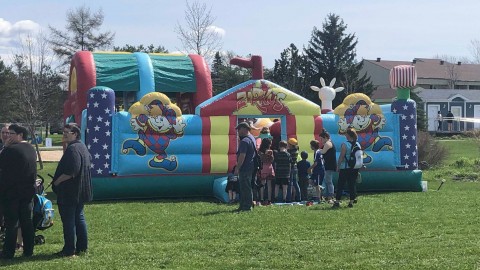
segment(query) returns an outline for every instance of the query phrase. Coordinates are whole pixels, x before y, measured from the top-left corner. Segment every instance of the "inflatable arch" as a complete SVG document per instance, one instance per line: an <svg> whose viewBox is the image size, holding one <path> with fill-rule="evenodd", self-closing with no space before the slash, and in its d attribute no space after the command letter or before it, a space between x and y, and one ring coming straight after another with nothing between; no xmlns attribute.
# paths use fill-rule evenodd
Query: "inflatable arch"
<svg viewBox="0 0 480 270"><path fill-rule="evenodd" d="M146 88L142 88L146 79L140 79L121 68L108 67L108 62L95 61L86 66L78 64L78 59L87 52L81 52L73 58L70 79L71 95L65 106L75 103L74 109L65 108L65 118L79 113L85 142L93 158L92 171L94 190L94 198L98 200L114 199L170 197L211 196L226 200L224 189L227 174L235 164L238 142L235 126L244 118L277 119L278 135L284 140L293 137L298 140L300 149L310 152L309 141L317 138L323 127L329 131L338 150L345 138L342 134L346 127L351 126L357 129L365 154L364 159L368 169L362 172L363 182L357 187L361 191L421 191L421 171L417 170L416 147L416 129L412 126L407 133L406 126L415 125L415 105L406 92L410 88L403 86L399 90L399 99L391 105L378 106L363 94L350 95L332 112L321 114L321 108L316 104L280 86L261 78L261 74L257 72L256 78L231 88L216 96L211 98L211 83L208 70L205 65L201 76L191 60L192 56L161 56L186 62L190 68L188 75L183 68L173 65L168 71L172 85L178 80L195 87L192 97L196 108L188 113L182 109L182 104L176 104L160 89L165 89L162 83L157 82L156 71L151 69L148 78L155 81ZM116 111L115 100L118 95L118 89L137 89L133 104L125 111ZM96 83L87 91L79 89L79 77L90 79L89 84ZM139 53L120 55L124 58L138 59ZM116 58L117 54L97 56L98 59ZM110 76L105 72L100 75L98 70L110 70ZM94 62L96 72L92 78L92 67ZM156 56L141 54L141 57L154 58ZM137 72L139 78L142 73L139 66ZM121 82L128 83L130 87L122 86ZM80 97L81 93L85 93L84 102ZM184 93L188 87L182 87L180 91ZM74 92L72 85L78 86ZM109 65L117 66L115 61Z"/></svg>
<svg viewBox="0 0 480 270"><path fill-rule="evenodd" d="M98 86L108 87L115 90L116 97L124 99L124 104L132 103L152 91L159 91L165 93L176 93L177 99L185 102L180 106L186 111L192 111L195 106L212 97L212 85L210 72L206 63L200 55L160 54L161 53L149 54L139 52L133 53L108 53L81 51L72 56L69 80L69 94L64 106L64 116L81 125L81 114L87 104L87 91L93 87Z"/></svg>

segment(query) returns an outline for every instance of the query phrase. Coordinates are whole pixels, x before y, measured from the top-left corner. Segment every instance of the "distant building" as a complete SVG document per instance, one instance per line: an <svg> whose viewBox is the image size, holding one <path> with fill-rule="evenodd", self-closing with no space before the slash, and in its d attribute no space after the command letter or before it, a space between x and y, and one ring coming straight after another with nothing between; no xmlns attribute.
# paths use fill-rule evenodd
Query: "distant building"
<svg viewBox="0 0 480 270"><path fill-rule="evenodd" d="M460 118L480 118L480 65L476 64L451 63L440 59L432 59L416 58L412 61L396 61L382 60L378 58L375 60L363 60L363 68L361 74L368 73L372 82L377 88L372 95L372 100L377 103L390 103L396 96L396 91L390 87L389 77L390 71L394 66L401 65L415 65L417 73L417 88L414 90L424 102L425 110L428 121L428 131L437 131L437 125L435 119L439 110L444 117L450 109L459 120L454 123L454 131L461 131L480 128L480 124L473 123Z"/></svg>

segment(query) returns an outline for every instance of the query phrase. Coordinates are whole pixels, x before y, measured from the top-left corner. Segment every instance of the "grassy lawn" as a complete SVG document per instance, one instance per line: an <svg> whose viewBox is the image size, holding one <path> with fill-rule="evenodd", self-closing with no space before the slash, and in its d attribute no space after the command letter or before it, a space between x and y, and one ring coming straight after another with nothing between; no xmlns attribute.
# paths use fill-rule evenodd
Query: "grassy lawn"
<svg viewBox="0 0 480 270"><path fill-rule="evenodd" d="M48 243L36 247L34 257L27 260L19 258L3 265L2 269L476 269L480 268L479 216L480 202L478 198L480 187L478 180L471 178L455 178L458 174L475 173L478 169L479 148L475 141L447 142L453 149L444 165L436 169L424 172L424 180L429 182L429 192L417 192L362 194L357 205L352 209L344 208L332 211L328 205L310 206L256 207L252 213L233 214L235 206L220 204L203 200L176 200L97 202L86 205L86 214L89 227L90 251L87 255L73 259L54 258L51 254L60 250L63 242L60 218L56 216L56 225L42 233ZM52 172L56 165L51 163L40 173ZM439 192L434 191L442 179L448 180Z"/></svg>

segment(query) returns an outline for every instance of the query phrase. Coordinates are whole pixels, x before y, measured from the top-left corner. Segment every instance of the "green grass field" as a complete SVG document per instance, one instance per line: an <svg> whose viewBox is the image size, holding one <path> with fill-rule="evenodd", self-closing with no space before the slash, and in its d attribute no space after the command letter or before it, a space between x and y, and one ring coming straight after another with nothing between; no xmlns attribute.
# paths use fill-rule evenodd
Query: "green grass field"
<svg viewBox="0 0 480 270"><path fill-rule="evenodd" d="M472 176L480 170L477 161L480 152L476 141L443 141L451 150L447 160L438 168L424 172L424 180L429 182L429 192L416 192L361 194L358 204L352 209L343 207L332 211L328 205L310 206L257 207L250 213L233 214L234 206L207 201L189 200L95 202L86 206L86 215L89 227L90 251L87 255L71 259L54 258L52 254L60 250L63 243L60 218L57 214L54 227L42 232L48 243L36 247L34 256L30 259L17 258L3 265L2 269L480 269L479 213L480 205L478 198L480 187L478 180ZM47 164L41 175L54 171L55 164ZM446 178L446 182L440 191L436 191L441 180ZM472 178L456 178L460 174L469 174Z"/></svg>

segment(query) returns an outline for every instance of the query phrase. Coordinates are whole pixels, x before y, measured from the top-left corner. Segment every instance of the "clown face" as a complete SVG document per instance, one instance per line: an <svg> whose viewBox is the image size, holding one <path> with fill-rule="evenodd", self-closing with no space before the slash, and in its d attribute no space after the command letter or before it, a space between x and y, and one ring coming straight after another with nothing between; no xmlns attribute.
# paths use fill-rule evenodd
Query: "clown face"
<svg viewBox="0 0 480 270"><path fill-rule="evenodd" d="M150 127L157 132L162 133L164 133L170 130L172 127L171 123L168 121L166 117L160 115L158 116L150 116L148 120Z"/></svg>
<svg viewBox="0 0 480 270"><path fill-rule="evenodd" d="M358 131L362 130L368 127L371 121L370 117L369 116L359 115L355 115L352 120L351 127Z"/></svg>

